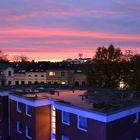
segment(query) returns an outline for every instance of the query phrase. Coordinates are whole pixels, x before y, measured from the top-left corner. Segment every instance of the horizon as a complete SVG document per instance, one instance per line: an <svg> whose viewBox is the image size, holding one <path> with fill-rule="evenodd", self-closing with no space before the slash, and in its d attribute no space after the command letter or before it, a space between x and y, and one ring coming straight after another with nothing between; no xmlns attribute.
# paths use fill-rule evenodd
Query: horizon
<svg viewBox="0 0 140 140"><path fill-rule="evenodd" d="M13 0L12 2L8 0L6 1L0 1L0 15L1 19L0 28L0 48L5 54L9 54L11 57L15 55L24 55L30 58L30 60L42 61L60 61L69 58L77 58L79 53L82 53L84 57L88 57L92 58L94 54L97 47L101 46L108 46L111 44L118 48L118 47L123 51L127 50L131 50L140 53L140 30L138 30L140 23L140 11L139 7L140 5L140 1L138 0L133 1L129 0L120 0L116 1L110 0L104 2L88 0L87 1L83 0L79 1L67 0L69 1L61 0L62 1L54 0L51 1L47 0L24 0L19 2L18 0Z"/></svg>

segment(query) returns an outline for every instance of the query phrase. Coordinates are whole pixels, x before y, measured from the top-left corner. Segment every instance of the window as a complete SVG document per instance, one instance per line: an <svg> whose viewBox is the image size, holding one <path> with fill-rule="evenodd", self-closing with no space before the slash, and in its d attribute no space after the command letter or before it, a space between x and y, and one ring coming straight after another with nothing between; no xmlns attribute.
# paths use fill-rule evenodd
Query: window
<svg viewBox="0 0 140 140"><path fill-rule="evenodd" d="M38 81L33 82L36 84L38 84Z"/></svg>
<svg viewBox="0 0 140 140"><path fill-rule="evenodd" d="M62 140L70 140L70 138L65 136L62 136Z"/></svg>
<svg viewBox="0 0 140 140"><path fill-rule="evenodd" d="M31 106L27 105L26 106L26 114L27 116L31 116Z"/></svg>
<svg viewBox="0 0 140 140"><path fill-rule="evenodd" d="M78 129L85 131L87 131L87 118L79 116L78 117Z"/></svg>
<svg viewBox="0 0 140 140"><path fill-rule="evenodd" d="M65 72L61 72L61 76L63 77L67 74Z"/></svg>
<svg viewBox="0 0 140 140"><path fill-rule="evenodd" d="M64 85L67 83L65 81L61 81L61 84Z"/></svg>
<svg viewBox="0 0 140 140"><path fill-rule="evenodd" d="M21 84L24 85L26 83L23 81L21 81Z"/></svg>
<svg viewBox="0 0 140 140"><path fill-rule="evenodd" d="M8 71L8 76L12 76L12 72L10 71Z"/></svg>
<svg viewBox="0 0 140 140"><path fill-rule="evenodd" d="M44 77L44 75L41 75L41 77Z"/></svg>
<svg viewBox="0 0 140 140"><path fill-rule="evenodd" d="M50 73L49 71L49 76L55 76L56 74L56 73L51 71Z"/></svg>
<svg viewBox="0 0 140 140"><path fill-rule="evenodd" d="M16 126L17 128L17 132L22 133L22 125L18 120Z"/></svg>
<svg viewBox="0 0 140 140"><path fill-rule="evenodd" d="M135 118L133 123L138 123L139 121L139 113L138 111L135 115Z"/></svg>
<svg viewBox="0 0 140 140"><path fill-rule="evenodd" d="M12 83L12 81L8 81L8 85L11 85Z"/></svg>
<svg viewBox="0 0 140 140"><path fill-rule="evenodd" d="M31 75L28 75L28 77L31 77Z"/></svg>
<svg viewBox="0 0 140 140"><path fill-rule="evenodd" d="M62 111L62 123L69 125L70 125L70 114L67 112Z"/></svg>
<svg viewBox="0 0 140 140"><path fill-rule="evenodd" d="M28 81L28 84L32 84L32 82L30 81Z"/></svg>
<svg viewBox="0 0 140 140"><path fill-rule="evenodd" d="M15 84L18 85L19 85L19 81L15 81Z"/></svg>
<svg viewBox="0 0 140 140"><path fill-rule="evenodd" d="M18 102L17 103L17 112L22 112L22 104Z"/></svg>
<svg viewBox="0 0 140 140"><path fill-rule="evenodd" d="M32 129L28 126L26 126L26 137L29 137L27 138L32 139Z"/></svg>
<svg viewBox="0 0 140 140"><path fill-rule="evenodd" d="M36 74L35 77L38 77Z"/></svg>

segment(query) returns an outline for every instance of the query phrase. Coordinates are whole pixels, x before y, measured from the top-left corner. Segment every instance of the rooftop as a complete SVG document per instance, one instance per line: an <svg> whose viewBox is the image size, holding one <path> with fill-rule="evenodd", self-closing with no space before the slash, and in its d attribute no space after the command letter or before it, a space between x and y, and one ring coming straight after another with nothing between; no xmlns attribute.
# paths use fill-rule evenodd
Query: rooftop
<svg viewBox="0 0 140 140"><path fill-rule="evenodd" d="M103 113L107 114L111 114L124 110L135 107L140 106L140 92L138 91L126 91L112 90L106 89L78 90L65 90L50 88L39 87L36 89L31 89L27 88L23 89L17 89L13 91L15 92L11 94L14 94L16 96L21 96L19 97L25 98L29 100L34 100L49 99L53 99L57 101L59 103L76 107L86 110L94 111Z"/></svg>

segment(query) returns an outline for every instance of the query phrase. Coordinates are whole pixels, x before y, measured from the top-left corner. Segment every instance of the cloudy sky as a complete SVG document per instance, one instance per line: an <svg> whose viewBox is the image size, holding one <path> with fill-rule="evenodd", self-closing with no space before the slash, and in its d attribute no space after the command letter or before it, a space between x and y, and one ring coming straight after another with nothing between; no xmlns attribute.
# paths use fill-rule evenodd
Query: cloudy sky
<svg viewBox="0 0 140 140"><path fill-rule="evenodd" d="M114 44L114 46L119 47L124 50L129 49L139 52L140 50L140 0L75 0L0 0L0 50L8 54L13 55L27 55L30 59L43 60L59 60L71 57L72 58L78 57L78 53L83 53L85 57L92 57L95 51L98 46L107 46L110 44Z"/></svg>

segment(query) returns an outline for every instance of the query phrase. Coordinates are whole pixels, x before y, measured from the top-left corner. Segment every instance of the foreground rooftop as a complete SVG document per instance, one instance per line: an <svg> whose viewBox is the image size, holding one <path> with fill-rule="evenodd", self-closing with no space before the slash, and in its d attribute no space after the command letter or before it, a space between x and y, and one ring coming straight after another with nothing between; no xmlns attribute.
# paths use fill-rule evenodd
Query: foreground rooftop
<svg viewBox="0 0 140 140"><path fill-rule="evenodd" d="M58 103L60 103L66 105L80 108L85 110L103 113L104 114L112 114L116 112L118 112L139 106L140 106L140 92L138 91L122 91L118 90L100 89L83 90L65 89L58 89L50 88L38 87L36 88L26 88L20 89L20 88L12 90L12 95L24 98L28 100L37 101L35 100L50 99L54 100Z"/></svg>

